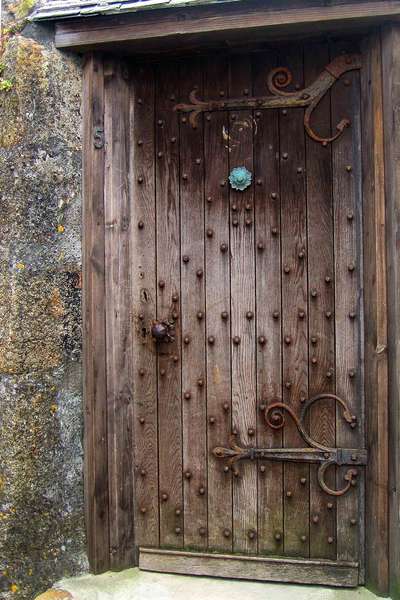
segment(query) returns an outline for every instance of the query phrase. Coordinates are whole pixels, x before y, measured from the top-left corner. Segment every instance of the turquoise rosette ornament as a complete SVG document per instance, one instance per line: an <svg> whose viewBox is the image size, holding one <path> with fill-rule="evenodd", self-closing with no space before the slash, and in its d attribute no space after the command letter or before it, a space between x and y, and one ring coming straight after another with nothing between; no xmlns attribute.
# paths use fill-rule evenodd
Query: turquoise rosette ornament
<svg viewBox="0 0 400 600"><path fill-rule="evenodd" d="M252 175L250 171L243 166L233 168L229 176L229 179L231 187L236 190L242 191L251 185L252 179Z"/></svg>

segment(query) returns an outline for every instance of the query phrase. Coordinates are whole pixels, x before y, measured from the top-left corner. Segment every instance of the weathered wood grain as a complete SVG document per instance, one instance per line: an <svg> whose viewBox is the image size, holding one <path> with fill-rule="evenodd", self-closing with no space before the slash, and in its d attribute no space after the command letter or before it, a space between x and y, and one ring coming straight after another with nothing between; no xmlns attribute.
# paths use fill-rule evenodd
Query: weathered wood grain
<svg viewBox="0 0 400 600"><path fill-rule="evenodd" d="M329 561L305 560L282 558L271 558L214 554L156 550L141 548L139 566L144 570L199 575L267 581L288 582L329 585L343 587L355 587L358 583L358 563L339 561Z"/></svg>
<svg viewBox="0 0 400 600"><path fill-rule="evenodd" d="M242 443L246 445L255 445L257 424L255 364L255 277L254 234L254 192L253 184L244 191L239 192L230 188L231 230L231 349L232 375L232 423ZM239 471L233 482L233 547L235 551L247 553L255 552L257 547L257 476L256 465L248 463L240 466ZM240 115L233 113L229 114L229 169L240 166L244 166L253 173L253 116L251 111L241 111ZM252 89L250 57L236 57L231 59L229 74L229 94L235 96L245 95L245 90ZM248 311L252 314L252 318L247 318Z"/></svg>
<svg viewBox="0 0 400 600"><path fill-rule="evenodd" d="M180 316L180 278L181 274L180 235L179 130L178 117L171 110L179 89L179 66L172 63L160 65L157 70L155 129L156 133L156 163L157 283L157 318L162 320L171 318L174 311ZM157 351L158 357L158 412L159 434L159 487L160 509L160 544L164 546L183 546L182 439L181 360L181 334L180 317L175 324L175 342L159 344ZM174 294L179 298L174 302Z"/></svg>
<svg viewBox="0 0 400 600"><path fill-rule="evenodd" d="M181 234L181 255L189 258L188 262L182 262L181 273L181 303L182 335L190 337L190 343L182 345L182 388L183 398L182 417L184 488L184 543L186 547L201 549L207 547L207 456L205 385L199 386L197 381L205 379L205 319L198 319L198 310L204 311L205 298L204 243L213 244L213 238L207 238L205 243L204 218L204 189L203 124L200 120L197 129L192 128L187 117L179 115L180 125L180 212ZM196 85L202 94L203 71L200 61L191 60L183 63L180 67L180 97L184 102Z"/></svg>
<svg viewBox="0 0 400 600"><path fill-rule="evenodd" d="M362 219L360 129L360 101L359 72L351 72L332 89L332 127L345 113L351 122L351 127L347 129L332 148L332 160L334 215L335 286L336 362L336 393L346 401L358 420L356 429L352 429L344 422L340 409L337 410L336 428L336 440L338 446L355 448L362 447L364 440L364 398L363 368L361 347L363 336L363 299L361 286L363 269L362 244ZM363 516L363 475L360 470L357 487L337 500L337 555L339 560L359 560L363 564L364 543L362 522ZM332 45L331 56L347 51L355 51L354 45L339 42ZM340 468L337 472L337 485L341 487L346 468ZM356 519L356 525L351 525L351 519ZM354 312L355 318L349 317Z"/></svg>
<svg viewBox="0 0 400 600"><path fill-rule="evenodd" d="M214 344L207 344L206 352L207 360L207 413L209 425L207 434L208 448L208 547L212 550L232 551L232 473L211 455L214 448L230 438L232 425L231 384L230 279L230 220L229 193L226 178L229 167L228 148L226 142L226 133L228 129L228 113L219 112L205 116L204 123L205 216L205 229L212 229L214 233L213 237L206 240L205 251L206 277L206 309L202 306L197 307L205 314L207 334L215 338ZM228 95L228 59L220 58L206 63L204 75L204 97L209 99L220 98L220 94ZM215 422L211 425L210 418L214 418Z"/></svg>
<svg viewBox="0 0 400 600"><path fill-rule="evenodd" d="M306 152L307 170L306 177L307 193L308 277L310 290L317 290L318 295L315 299L309 295L309 397L325 392L335 393L335 330L334 326L335 312L333 244L333 223L331 145L325 147L306 136ZM317 483L317 466L310 466L310 557L335 559L336 555L336 514L334 497L328 499ZM310 433L318 442L331 447L335 446L335 416L336 408L332 400L324 400L313 406L310 411ZM310 84L329 62L329 47L325 41L305 45L304 55L305 85ZM319 104L313 114L313 127L323 137L331 137L330 98L329 93ZM334 468L330 474L330 484L334 486ZM314 523L315 517L319 519L318 524Z"/></svg>
<svg viewBox="0 0 400 600"><path fill-rule="evenodd" d="M390 584L389 593L394 598L399 597L400 589L400 420L400 359L398 337L400 318L400 264L398 240L399 236L400 202L400 121L399 117L400 97L400 88L398 76L400 65L400 28L396 25L389 25L382 30L382 71L383 93L385 178L387 277L388 328L389 404L389 522L389 572Z"/></svg>
<svg viewBox="0 0 400 600"><path fill-rule="evenodd" d="M364 275L365 317L365 390L368 460L366 472L366 522L366 538L367 550L366 575L369 586L381 594L386 594L388 590L388 412L387 331L387 305L385 207L383 108L382 85L381 43L379 32L374 32L363 44L363 68L361 75L363 166L363 230L365 266Z"/></svg>
<svg viewBox="0 0 400 600"><path fill-rule="evenodd" d="M280 113L280 163L282 258L282 345L283 401L290 406L298 413L301 408L301 400L308 397L308 362L307 317L301 318L300 312L307 314L307 238L305 172L305 136L302 111L282 111ZM309 556L309 466L298 464L284 464L284 554L303 556ZM279 63L288 67L292 71L294 83L303 87L303 57L297 48L289 48L279 52ZM293 423L289 419L283 431L283 442L285 447L302 447L302 441ZM306 484L300 483L305 479Z"/></svg>
<svg viewBox="0 0 400 600"><path fill-rule="evenodd" d="M108 16L107 20L101 17L93 18L89 22L87 18L71 21L59 21L56 27L56 46L60 48L86 48L97 45L103 45L138 41L171 39L176 47L178 38L182 44L187 36L201 35L211 40L218 36L233 36L246 30L247 39L259 33L265 34L275 30L286 34L291 29L301 26L313 25L315 33L316 27L328 24L332 27L342 27L349 23L359 23L363 20L381 19L390 17L395 18L400 15L400 4L399 0L363 1L344 3L340 1L330 3L298 2L282 5L281 0L267 2L247 2L244 7L240 2L229 5L201 7L196 8L142 12L124 18Z"/></svg>
<svg viewBox="0 0 400 600"><path fill-rule="evenodd" d="M107 371L107 405L108 409L107 426L109 482L110 567L124 568L134 565L134 501L133 436L133 417L134 409L131 311L132 301L131 278L131 205L129 195L129 131L125 124L129 122L129 84L122 76L123 65L114 62L105 63L105 136L106 142L105 163L105 280Z"/></svg>
<svg viewBox="0 0 400 600"><path fill-rule="evenodd" d="M282 398L281 356L282 345L281 326L281 262L280 241L281 237L280 220L279 140L279 118L278 111L256 110L254 114L254 159L255 203L256 284L256 325L257 397L258 409ZM258 464L258 549L260 553L280 554L282 550L283 534L283 463L265 463ZM258 95L264 93L268 73L277 66L275 53L271 51L267 54L256 55L253 65L253 94ZM258 412L257 447L282 447L282 430L274 431L262 422L262 412Z"/></svg>
<svg viewBox="0 0 400 600"><path fill-rule="evenodd" d="M84 150L83 173L84 200L83 205L83 306L84 330L83 343L84 361L85 433L84 437L85 459L85 507L89 562L94 573L106 571L110 565L109 542L108 479L107 430L106 359L104 236L104 148L94 148L93 137L96 128L104 129L104 91L103 68L101 58L95 55L88 55L84 68L83 109L84 116L83 135Z"/></svg>
<svg viewBox="0 0 400 600"><path fill-rule="evenodd" d="M159 542L158 454L157 381L157 358L155 344L151 336L151 325L157 311L156 260L156 212L154 155L155 155L154 114L155 86L153 68L141 66L131 70L130 105L130 172L131 238L132 316L134 392L135 410L134 430L135 444L135 475L136 545L158 546ZM145 422L141 423L139 418L144 418Z"/></svg>

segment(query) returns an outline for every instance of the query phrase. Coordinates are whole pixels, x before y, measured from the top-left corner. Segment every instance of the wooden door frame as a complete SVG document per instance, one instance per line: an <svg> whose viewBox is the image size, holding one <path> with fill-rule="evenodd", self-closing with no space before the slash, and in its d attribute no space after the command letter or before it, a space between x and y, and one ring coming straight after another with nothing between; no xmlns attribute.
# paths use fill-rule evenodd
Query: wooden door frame
<svg viewBox="0 0 400 600"><path fill-rule="evenodd" d="M366 521L367 525L366 552L367 585L382 596L388 592L390 543L390 577L393 590L399 589L399 533L392 533L389 541L389 517L392 529L398 527L400 469L397 455L400 450L399 417L399 353L396 333L387 338L388 318L391 332L399 331L400 269L399 249L396 245L396 222L393 215L399 218L400 177L396 171L395 159L399 154L399 142L394 143L395 136L400 139L399 122L391 118L393 103L397 107L400 93L392 67L400 61L393 51L400 46L400 28L394 25L382 30L374 30L366 36L363 47L364 61L362 76L363 147L362 153L364 229L364 281L365 327L364 351L365 363L367 442L369 457L367 472ZM107 75L101 54L91 53L86 56L84 75L83 114L84 118L83 153L83 315L84 319L85 487L85 502L89 561L93 572L99 573L111 568L121 568L131 565L135 560L131 549L123 545L131 536L124 531L124 519L119 521L122 547L111 547L109 522L110 496L119 482L110 478L110 454L108 412L106 369L108 308L105 299L108 273L106 269L106 231L110 226L105 217L105 173L107 169L104 108L105 80ZM130 437L128 450L122 443L113 449L112 462L117 465L122 453L130 452L133 441ZM116 208L120 200L118 182L111 179L108 195L114 196ZM124 501L130 503L132 524L134 520L134 486L125 492ZM128 393L112 398L113 406L120 401L129 405L134 402L128 388ZM392 457L389 510L388 457L389 437ZM121 230L116 213L115 240L121 242ZM388 395L388 344L391 376ZM125 218L124 231L135 226ZM386 298L386 273L388 277L389 309ZM391 421L390 431L388 426L389 396ZM389 215L386 234L385 209ZM387 79L382 87L383 72ZM124 316L129 323L129 310Z"/></svg>

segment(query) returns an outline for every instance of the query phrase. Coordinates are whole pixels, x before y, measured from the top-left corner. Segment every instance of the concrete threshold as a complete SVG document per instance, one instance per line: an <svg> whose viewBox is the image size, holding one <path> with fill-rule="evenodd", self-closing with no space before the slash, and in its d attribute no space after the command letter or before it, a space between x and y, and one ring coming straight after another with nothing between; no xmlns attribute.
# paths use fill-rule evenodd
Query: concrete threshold
<svg viewBox="0 0 400 600"><path fill-rule="evenodd" d="M302 585L267 583L191 576L154 573L141 571L137 567L117 573L107 573L95 576L87 575L74 578L65 579L55 584L53 589L40 596L35 600L374 600L378 597L362 587L355 589L343 589Z"/></svg>

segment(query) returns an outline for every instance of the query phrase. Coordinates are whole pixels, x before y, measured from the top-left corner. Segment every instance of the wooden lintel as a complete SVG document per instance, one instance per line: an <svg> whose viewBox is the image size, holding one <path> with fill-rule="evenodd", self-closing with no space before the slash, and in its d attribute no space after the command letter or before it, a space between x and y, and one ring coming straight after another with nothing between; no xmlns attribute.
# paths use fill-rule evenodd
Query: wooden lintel
<svg viewBox="0 0 400 600"><path fill-rule="evenodd" d="M315 560L245 556L238 556L227 554L220 554L141 548L139 560L139 568L143 570L172 573L185 574L190 573L194 575L257 580L262 581L293 582L308 584L319 584L344 587L354 587L358 585L358 563L324 560Z"/></svg>
<svg viewBox="0 0 400 600"><path fill-rule="evenodd" d="M57 23L55 40L57 48L73 48L81 50L112 46L116 44L153 43L156 49L157 43L164 44L170 40L177 46L186 40L200 36L209 40L242 36L244 31L252 35L274 31L281 32L296 28L310 26L323 28L328 25L332 27L392 20L400 17L400 0L356 1L345 3L335 1L328 6L309 1L283 3L271 0L267 3L258 1L219 5L207 5L202 7L147 11L128 15L89 18L61 21Z"/></svg>

